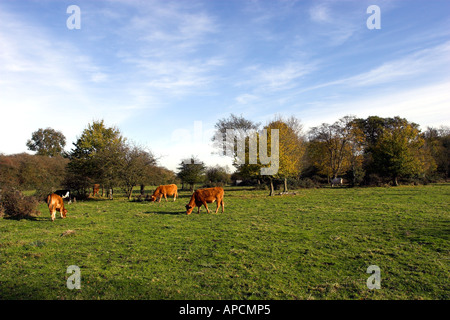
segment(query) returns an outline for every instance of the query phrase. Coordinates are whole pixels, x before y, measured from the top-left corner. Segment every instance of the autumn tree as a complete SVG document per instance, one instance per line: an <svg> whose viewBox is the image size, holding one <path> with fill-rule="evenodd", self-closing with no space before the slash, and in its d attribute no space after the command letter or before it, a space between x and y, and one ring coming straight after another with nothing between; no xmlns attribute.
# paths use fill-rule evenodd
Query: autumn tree
<svg viewBox="0 0 450 320"><path fill-rule="evenodd" d="M285 190L287 190L287 178L294 176L298 176L301 170L302 158L305 150L301 133L302 128L299 120L293 117L286 120L280 117L277 117L261 129L259 123L255 123L242 117L238 117L232 114L229 118L219 120L216 125L215 140L222 143L217 144L217 148L224 154L233 158L233 164L241 176L248 178L254 178L266 181L270 189L269 195L274 195L273 179L283 179L285 183Z"/></svg>
<svg viewBox="0 0 450 320"><path fill-rule="evenodd" d="M271 177L284 180L284 191L288 191L287 179L293 177L298 177L301 173L303 165L303 155L304 157L306 147L304 139L302 135L302 126L299 120L295 117L291 117L286 120L280 117L277 117L265 127L268 131L269 135L269 142L271 139L271 130L276 129L278 130L279 142L279 164L277 173ZM273 183L270 187L273 193Z"/></svg>
<svg viewBox="0 0 450 320"><path fill-rule="evenodd" d="M310 153L309 155L312 160L314 165L319 168L319 172L326 175L329 179L338 177L351 168L357 148L355 129L353 123L354 117L350 116L346 116L331 124L324 123L320 126L311 128L309 132Z"/></svg>
<svg viewBox="0 0 450 320"><path fill-rule="evenodd" d="M36 154L39 155L53 157L64 154L64 148L66 144L66 139L64 135L59 131L50 128L42 129L42 128L32 133L32 137L27 141L26 145L30 151L36 151Z"/></svg>

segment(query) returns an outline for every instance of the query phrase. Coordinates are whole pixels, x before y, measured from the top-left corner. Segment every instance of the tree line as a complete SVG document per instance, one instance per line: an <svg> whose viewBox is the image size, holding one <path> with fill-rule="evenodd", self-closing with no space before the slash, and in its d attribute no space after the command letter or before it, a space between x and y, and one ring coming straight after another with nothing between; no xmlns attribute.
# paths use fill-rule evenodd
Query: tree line
<svg viewBox="0 0 450 320"><path fill-rule="evenodd" d="M286 118L277 116L265 125L232 114L227 118L219 119L215 125L216 131L213 139L219 152L223 154L224 148L231 148L236 174L242 178L265 182L270 187L270 195L274 195L274 183L282 184L287 192L289 182L295 185L309 180L312 184L319 182L328 182L335 177L344 177L349 186L387 184L398 185L400 181L422 183L448 179L450 166L450 131L449 127L433 128L428 127L424 132L420 130L419 125L400 117L386 118L371 116L365 119L350 116L346 116L331 124L325 123L312 128L305 133L300 120L294 117ZM261 167L267 166L260 163L251 163L249 151L250 137L246 132L253 132L260 141L263 132L268 134L266 150L271 154L270 135L271 129L278 129L279 137L279 164L277 173L272 175L261 175ZM225 132L231 128L243 133L245 141L245 153L238 154L237 141L224 140ZM258 152L258 158L263 155Z"/></svg>
<svg viewBox="0 0 450 320"><path fill-rule="evenodd" d="M92 191L94 183L100 185L102 195L109 195L119 189L131 200L134 188L139 187L143 196L145 185L157 185L175 183L181 183L192 190L196 184L226 184L230 182L230 175L225 168L218 166L208 168L204 164L193 166L188 165L180 169L178 174L158 164L158 159L151 151L132 142L125 138L117 127L107 127L103 120L90 123L82 132L69 152L65 152L66 138L62 133L51 128L39 129L32 133L32 137L26 143L29 150L37 152L33 155L25 153L10 155L0 155L0 189L9 187L16 190L36 190L35 195L42 200L50 193L60 188L70 189L75 196L80 199L87 198Z"/></svg>
<svg viewBox="0 0 450 320"><path fill-rule="evenodd" d="M0 155L0 187L11 186L21 190L35 189L37 195L44 196L56 188L68 188L82 198L88 197L94 184L100 184L104 194L119 188L130 198L135 187L140 186L142 193L145 185L179 183L193 192L196 185L212 186L229 184L233 180L241 180L248 184L267 186L270 191L270 195L274 195L274 186L279 185L286 191L291 187L316 186L336 177L343 177L349 186L390 184L397 185L402 182L430 182L448 179L450 158L450 129L445 127L431 128L421 131L418 125L400 117L388 118L372 116L365 119L346 116L331 124L324 123L305 132L300 120L292 116L288 118L276 116L264 125L231 113L228 118L219 119L215 125L216 132L213 139L218 153L232 156L235 172L231 174L229 168L218 166L208 167L199 159L192 155L189 161L180 162L177 173L158 165L158 159L151 151L126 139L117 127L107 127L103 120L90 123L82 132L69 152L63 151L66 143L63 133L50 128L36 130L25 145L37 154ZM271 129L278 129L278 170L272 175L261 175L261 168L270 166L261 162L262 154L259 149L254 162L250 161L250 133L256 135L257 143L261 142L263 132L267 133L265 153L271 155ZM238 152L237 141L239 137L231 141L224 138L228 129L239 130L245 143L245 153ZM227 148L233 152L224 153Z"/></svg>

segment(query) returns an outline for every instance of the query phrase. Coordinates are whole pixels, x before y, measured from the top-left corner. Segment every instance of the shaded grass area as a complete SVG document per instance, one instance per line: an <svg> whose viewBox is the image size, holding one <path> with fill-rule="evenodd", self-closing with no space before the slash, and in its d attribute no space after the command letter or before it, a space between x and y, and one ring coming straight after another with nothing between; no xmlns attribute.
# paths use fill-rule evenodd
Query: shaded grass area
<svg viewBox="0 0 450 320"><path fill-rule="evenodd" d="M159 203L134 202L123 199L86 201L68 205L68 218L52 222L45 204L40 205L41 216L33 220L0 220L0 299L9 299L449 299L449 257L450 213L448 200L450 185L439 185L387 188L344 188L304 189L293 195L267 197L267 192L231 187L225 189L225 213L207 214L203 207L200 214L186 215L184 209L190 194L181 190L179 200ZM81 290L69 290L66 285L67 267L75 264L81 269ZM366 283L370 275L366 271L370 265L378 265L381 271L381 290L368 290ZM68 229L75 232L64 234Z"/></svg>

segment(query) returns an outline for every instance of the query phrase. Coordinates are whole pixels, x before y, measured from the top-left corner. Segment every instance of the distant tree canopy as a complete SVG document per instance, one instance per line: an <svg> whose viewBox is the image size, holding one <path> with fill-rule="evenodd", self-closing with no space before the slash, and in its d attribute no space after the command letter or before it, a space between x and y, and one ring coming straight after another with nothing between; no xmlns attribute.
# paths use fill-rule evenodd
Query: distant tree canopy
<svg viewBox="0 0 450 320"><path fill-rule="evenodd" d="M64 155L64 148L66 144L66 138L62 133L51 128L44 129L39 129L32 133L32 137L27 141L26 145L30 151L36 151L36 154L39 155L53 157L60 155Z"/></svg>
<svg viewBox="0 0 450 320"><path fill-rule="evenodd" d="M284 181L284 189L287 190L287 180L311 177L323 177L327 180L337 177L345 177L350 185L371 184L377 181L390 181L394 185L399 185L399 179L419 179L425 181L429 179L449 178L450 130L444 126L439 129L429 128L422 133L418 125L400 117L386 118L374 116L363 119L352 116L346 116L331 124L324 123L309 130L306 138L302 132L300 122L293 117L286 119L276 117L265 126L268 136L266 150L270 150L269 142L271 129L279 129L279 167L276 174L261 176L260 169L268 166L261 164L259 148L256 164L249 162L249 132L256 132L258 145L262 131L260 125L242 117L233 116L217 121L214 138L216 149L223 154L226 149L230 150L237 170L235 174L245 179L267 180L272 191L272 181L277 180ZM234 140L221 139L227 129L236 129L238 134ZM245 155L238 153L237 142L245 140Z"/></svg>
<svg viewBox="0 0 450 320"><path fill-rule="evenodd" d="M184 188L184 184L188 184L190 187L190 191L193 192L196 184L204 182L205 178L205 174L206 168L205 164L194 156L190 156L192 157L183 161L179 164L177 176L181 181Z"/></svg>

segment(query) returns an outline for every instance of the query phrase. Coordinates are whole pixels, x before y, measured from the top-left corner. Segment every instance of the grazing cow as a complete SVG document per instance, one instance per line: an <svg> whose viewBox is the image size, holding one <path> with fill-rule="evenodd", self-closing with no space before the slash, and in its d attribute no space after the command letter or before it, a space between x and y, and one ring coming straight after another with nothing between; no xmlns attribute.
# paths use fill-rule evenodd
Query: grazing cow
<svg viewBox="0 0 450 320"><path fill-rule="evenodd" d="M160 202L162 197L164 197L167 203L167 196L174 196L174 201L175 201L177 196L178 196L177 190L177 186L175 184L171 184L169 185L160 185L155 191L152 196L151 195L150 201L156 201Z"/></svg>
<svg viewBox="0 0 450 320"><path fill-rule="evenodd" d="M342 186L343 182L343 179L341 178L333 178L331 181L331 187L335 186L333 185L338 185Z"/></svg>
<svg viewBox="0 0 450 320"><path fill-rule="evenodd" d="M209 214L210 212L208 208L207 203L212 203L217 200L217 208L215 213L219 212L218 211L220 206L222 207L222 214L224 211L224 204L223 200L224 196L224 192L223 188L219 187L215 187L212 188L199 189L195 191L186 207L186 213L189 215L193 210L196 205L198 208L198 213L200 213L200 208L203 204Z"/></svg>
<svg viewBox="0 0 450 320"><path fill-rule="evenodd" d="M98 184L94 184L93 189L93 198L96 194L98 195L100 189L100 185Z"/></svg>
<svg viewBox="0 0 450 320"><path fill-rule="evenodd" d="M64 208L64 203L62 198L58 195L54 193L47 196L47 202L48 206L51 216L51 220L54 221L55 217L56 211L59 211L60 213L61 218L65 218L67 213L67 209Z"/></svg>

